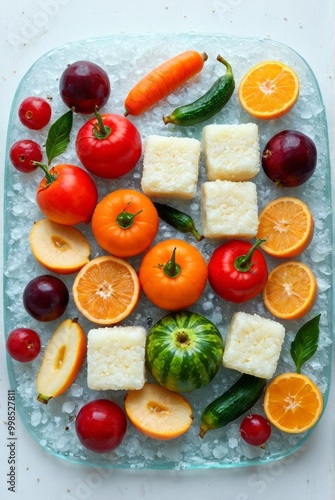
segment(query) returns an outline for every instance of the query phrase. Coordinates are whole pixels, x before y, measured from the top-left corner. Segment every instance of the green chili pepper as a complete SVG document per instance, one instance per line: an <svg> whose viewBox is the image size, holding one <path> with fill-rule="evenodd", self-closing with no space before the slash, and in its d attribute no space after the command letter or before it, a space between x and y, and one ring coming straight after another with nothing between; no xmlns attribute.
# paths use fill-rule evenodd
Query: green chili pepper
<svg viewBox="0 0 335 500"><path fill-rule="evenodd" d="M192 233L198 241L200 241L205 238L198 232L196 228L193 220L191 216L172 207L158 203L154 202L154 205L157 211L160 218L172 226L179 231L183 233Z"/></svg>

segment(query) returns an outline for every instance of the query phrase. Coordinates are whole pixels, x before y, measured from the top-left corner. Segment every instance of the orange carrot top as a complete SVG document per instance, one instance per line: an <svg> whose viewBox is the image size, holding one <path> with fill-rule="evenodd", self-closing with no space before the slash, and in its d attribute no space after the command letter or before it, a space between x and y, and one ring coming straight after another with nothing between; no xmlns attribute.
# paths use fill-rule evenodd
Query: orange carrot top
<svg viewBox="0 0 335 500"><path fill-rule="evenodd" d="M171 93L184 83L202 70L204 63L207 59L207 54L201 54L197 51L189 50L178 55L166 61L154 69L141 79L130 91L125 100L125 116L130 115L138 116L144 112L150 107Z"/></svg>

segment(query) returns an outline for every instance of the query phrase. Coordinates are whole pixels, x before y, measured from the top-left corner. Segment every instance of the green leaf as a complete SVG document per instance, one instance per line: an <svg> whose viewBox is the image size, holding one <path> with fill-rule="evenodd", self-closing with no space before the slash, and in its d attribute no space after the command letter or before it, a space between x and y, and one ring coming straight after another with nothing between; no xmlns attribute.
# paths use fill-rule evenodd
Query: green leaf
<svg viewBox="0 0 335 500"><path fill-rule="evenodd" d="M72 128L73 118L73 111L71 110L64 114L53 123L49 130L47 139L46 144L46 152L48 160L48 165L50 165L53 159L63 153L66 149L70 141L70 133Z"/></svg>
<svg viewBox="0 0 335 500"><path fill-rule="evenodd" d="M293 360L296 366L297 373L300 373L301 368L303 364L311 358L315 353L318 347L319 328L319 324L321 313L315 317L307 322L300 328L291 344L290 352Z"/></svg>

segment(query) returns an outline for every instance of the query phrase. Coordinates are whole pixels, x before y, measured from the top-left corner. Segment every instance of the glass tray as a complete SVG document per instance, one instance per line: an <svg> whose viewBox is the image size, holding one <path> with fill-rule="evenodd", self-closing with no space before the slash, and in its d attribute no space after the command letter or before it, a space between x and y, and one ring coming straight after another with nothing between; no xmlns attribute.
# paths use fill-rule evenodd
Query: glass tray
<svg viewBox="0 0 335 500"><path fill-rule="evenodd" d="M257 185L259 210L271 199L285 194L299 197L309 204L315 220L315 235L310 246L300 258L313 269L317 277L319 289L317 302L312 311L300 321L284 322L286 336L276 374L295 369L288 350L294 334L305 321L322 312L318 353L303 367L303 372L314 380L322 391L326 405L329 390L332 352L332 213L327 126L324 107L316 79L306 62L289 47L269 40L193 33L195 34L119 35L76 42L55 49L41 57L24 76L16 92L9 121L5 172L4 221L4 320L6 336L15 327L24 326L36 329L41 337L43 351L53 331L64 318L78 316L72 300L63 317L50 323L39 323L28 316L22 305L22 291L29 279L46 272L34 259L29 249L29 235L33 222L43 217L35 204L35 190L42 177L40 170L26 176L18 172L9 164L8 153L11 144L20 138L29 137L45 145L45 136L24 129L17 117L17 110L21 100L30 95L50 96L53 110L52 121L68 110L60 100L58 89L59 79L66 65L80 59L89 59L99 64L108 72L111 83L111 96L103 111L124 114L123 100L134 83L151 68L183 50L194 49L209 54L202 73L139 118L129 117L139 129L143 139L150 134L188 136L200 139L203 126L212 122L232 124L254 122L259 126L261 152L270 136L283 129L297 129L307 134L315 141L318 152L317 168L311 179L302 186L281 191L270 182L261 171L255 179ZM241 417L222 429L208 432L202 440L198 435L201 413L207 404L226 390L240 376L236 372L221 368L211 384L186 396L193 408L194 421L189 431L182 437L166 442L152 440L143 436L129 424L126 436L120 447L111 453L95 454L80 446L74 428L75 415L85 402L98 397L108 397L123 406L124 391L95 392L87 389L85 364L72 388L63 395L43 405L36 400L35 378L41 361L41 355L28 365L16 363L8 357L8 374L11 387L16 390L17 410L28 432L46 451L71 462L110 468L174 469L235 467L259 464L282 458L297 450L306 442L312 431L299 435L284 434L274 429L264 449L245 444L238 435ZM294 108L282 119L265 122L255 120L240 108L236 91L226 107L211 120L197 126L182 128L164 125L162 117L180 104L192 101L207 90L224 69L216 60L218 52L232 64L237 88L242 75L255 64L264 60L279 59L297 70L301 84L300 98ZM270 317L259 298L238 306L225 303L213 294L208 285L202 299L190 309L205 315L217 325L224 337L233 312L241 310ZM139 324L147 328L166 313L151 306L142 295L139 306L122 324ZM110 181L96 180L101 197L111 190L125 186L140 187L141 161L133 171L120 179ZM198 243L189 235L183 235L162 223L157 240L172 237L184 238L197 246L208 260L215 244L206 240ZM201 157L200 175L197 198L191 202L175 203L178 208L191 214L199 227L199 193L201 182L206 181L204 161ZM76 132L88 117L75 115L70 147L57 162L78 163L73 146ZM91 240L91 258L103 254L92 239L89 226L81 225L80 229ZM79 319L86 332L94 326L79 315ZM63 278L70 291L74 276ZM253 407L253 412L262 412L262 401ZM137 270L141 258L133 258L131 262ZM268 258L269 269L278 262Z"/></svg>

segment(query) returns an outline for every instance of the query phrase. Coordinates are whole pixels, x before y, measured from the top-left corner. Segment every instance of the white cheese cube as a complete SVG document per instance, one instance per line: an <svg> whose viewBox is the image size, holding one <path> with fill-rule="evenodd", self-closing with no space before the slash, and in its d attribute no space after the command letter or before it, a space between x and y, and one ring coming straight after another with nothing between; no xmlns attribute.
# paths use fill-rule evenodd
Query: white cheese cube
<svg viewBox="0 0 335 500"><path fill-rule="evenodd" d="M256 236L259 222L258 217L258 208L256 184L250 181L239 182L217 180L203 183L202 188L201 207L202 231L205 237L214 239L227 238L234 238L249 239Z"/></svg>
<svg viewBox="0 0 335 500"><path fill-rule="evenodd" d="M199 173L200 151L200 141L192 138L169 137L152 135L147 137L144 145L143 168L141 183L142 190L147 196L154 197L170 197L184 199L191 199L195 197Z"/></svg>
<svg viewBox="0 0 335 500"><path fill-rule="evenodd" d="M203 130L203 147L206 163L207 176L209 180L217 180L246 181L251 179L257 175L260 169L260 155L258 125L251 123L246 124L232 125L225 125L213 124L205 126Z"/></svg>
<svg viewBox="0 0 335 500"><path fill-rule="evenodd" d="M236 370L240 372L266 379L270 379L275 373L285 335L285 328L279 323L270 319L264 318L256 314L251 314L239 312L234 314L226 336L223 358L222 362L225 367Z"/></svg>
<svg viewBox="0 0 335 500"><path fill-rule="evenodd" d="M141 389L146 381L145 370L145 353L146 331L143 327L135 326L115 326L109 327L92 329L88 333L87 358L87 381L89 389L102 390L122 390Z"/></svg>

